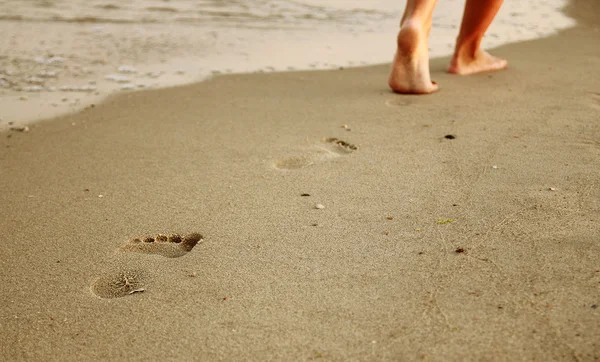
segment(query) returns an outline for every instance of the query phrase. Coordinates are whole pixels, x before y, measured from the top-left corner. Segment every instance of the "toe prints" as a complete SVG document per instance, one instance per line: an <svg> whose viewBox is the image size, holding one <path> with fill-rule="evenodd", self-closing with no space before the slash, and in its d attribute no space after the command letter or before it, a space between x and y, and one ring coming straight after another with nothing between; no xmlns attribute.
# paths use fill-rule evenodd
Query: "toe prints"
<svg viewBox="0 0 600 362"><path fill-rule="evenodd" d="M285 170L293 170L305 168L307 167L329 159L349 154L359 149L357 146L337 138L325 138L321 140L324 144L316 146L311 152L306 155L285 158L275 161L274 166L275 168Z"/></svg>
<svg viewBox="0 0 600 362"><path fill-rule="evenodd" d="M354 145L339 139L335 138L326 138L321 141L337 146L334 150L335 151L346 153L350 153L354 151L358 150L358 147Z"/></svg>
<svg viewBox="0 0 600 362"><path fill-rule="evenodd" d="M199 233L193 233L182 236L178 234L173 234L169 235L159 234L155 236L147 236L140 238L134 238L125 243L120 249L121 251L132 252L136 252L150 254L157 254L166 257L174 258L183 256L193 249L203 238Z"/></svg>

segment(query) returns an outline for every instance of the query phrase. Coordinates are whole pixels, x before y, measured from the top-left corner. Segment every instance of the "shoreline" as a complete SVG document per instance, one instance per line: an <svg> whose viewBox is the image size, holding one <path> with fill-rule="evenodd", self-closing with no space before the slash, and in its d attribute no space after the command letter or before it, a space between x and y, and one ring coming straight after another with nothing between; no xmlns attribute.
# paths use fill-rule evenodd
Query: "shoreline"
<svg viewBox="0 0 600 362"><path fill-rule="evenodd" d="M384 2L371 13L365 10L360 22L353 25L346 20L326 25L318 21L295 24L301 28L279 29L264 19L265 29L215 27L165 23L151 24L86 22L47 22L37 23L31 19L27 21L0 21L0 28L10 41L4 51L7 55L4 64L0 59L0 100L3 106L0 115L0 132L12 128L22 128L39 121L74 113L105 101L107 97L120 93L148 89L161 89L204 81L217 74L338 69L386 63L393 59L397 17L383 11L386 7ZM550 2L533 9L534 5L520 2L508 2L483 40L489 49L502 44L550 35L561 29L574 25L574 21L566 17ZM436 10L431 42L431 58L449 55L460 18L460 8L452 4L440 4ZM86 19L85 12L79 14L74 8L73 19ZM541 15L531 26L532 21L527 14ZM179 12L163 12L166 20ZM350 9L340 10L340 14L352 13ZM34 14L45 9L28 9ZM320 7L313 5L312 9L318 14ZM38 34L43 34L37 43L30 40L38 38ZM325 14L335 14L330 8ZM163 34L167 29L172 35ZM179 5L175 1L170 7Z"/></svg>

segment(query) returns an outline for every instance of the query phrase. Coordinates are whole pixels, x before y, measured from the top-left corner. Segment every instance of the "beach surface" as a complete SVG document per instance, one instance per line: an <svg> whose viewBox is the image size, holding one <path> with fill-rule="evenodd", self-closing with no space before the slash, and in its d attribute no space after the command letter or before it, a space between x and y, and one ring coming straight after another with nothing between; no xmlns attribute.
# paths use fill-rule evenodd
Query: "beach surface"
<svg viewBox="0 0 600 362"><path fill-rule="evenodd" d="M0 291L0 355L2 360L86 361L91 360L304 360L363 361L386 360L477 361L595 361L600 360L600 69L599 5L594 0L577 0L566 9L580 24L553 37L503 46L492 52L510 60L509 70L460 78L444 73L448 58L432 60L432 78L442 85L441 92L428 96L404 96L391 93L386 86L389 65L336 70L218 76L201 83L175 88L122 94L74 115L30 125L27 131L0 132L0 257L3 285Z"/></svg>

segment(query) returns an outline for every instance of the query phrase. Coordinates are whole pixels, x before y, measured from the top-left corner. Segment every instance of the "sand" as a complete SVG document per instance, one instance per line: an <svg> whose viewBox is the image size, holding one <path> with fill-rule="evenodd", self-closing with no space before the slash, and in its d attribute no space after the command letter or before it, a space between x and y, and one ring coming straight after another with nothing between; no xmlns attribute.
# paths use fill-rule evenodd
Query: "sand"
<svg viewBox="0 0 600 362"><path fill-rule="evenodd" d="M203 83L171 89L126 94L74 115L32 125L29 131L0 133L1 270L2 276L0 334L2 360L332 360L336 361L405 360L455 361L472 360L600 360L600 227L600 78L600 36L597 5L591 0L573 2L570 14L583 14L581 25L550 38L500 47L493 53L511 60L508 71L465 77L444 74L447 58L432 61L433 76L444 88L432 96L399 96L384 87L389 65L332 71L221 76ZM176 233L192 239L179 243L159 236ZM154 242L135 241L152 235Z"/></svg>

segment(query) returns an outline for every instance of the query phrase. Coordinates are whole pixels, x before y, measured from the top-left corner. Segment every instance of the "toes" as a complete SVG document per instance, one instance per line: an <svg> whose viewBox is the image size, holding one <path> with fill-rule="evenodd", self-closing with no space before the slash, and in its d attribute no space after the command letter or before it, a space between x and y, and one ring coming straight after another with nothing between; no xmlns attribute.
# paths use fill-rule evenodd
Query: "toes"
<svg viewBox="0 0 600 362"><path fill-rule="evenodd" d="M120 251L131 252L136 252L150 254L156 254L171 258L183 256L192 250L204 237L198 233L190 233L183 237L179 234L172 234L168 235L164 234L157 234L155 237L151 236L137 237L130 240L120 247Z"/></svg>
<svg viewBox="0 0 600 362"><path fill-rule="evenodd" d="M168 242L175 243L181 243L182 241L182 239L180 235L178 234L172 234L168 236Z"/></svg>
<svg viewBox="0 0 600 362"><path fill-rule="evenodd" d="M450 65L447 69L448 73L460 75L468 75L485 72L495 71L505 69L508 65L508 61L502 58L495 57L486 52L483 52L474 58L469 58L453 59Z"/></svg>
<svg viewBox="0 0 600 362"><path fill-rule="evenodd" d="M190 251L194 248L197 243L203 239L202 235L198 233L192 233L185 236L181 245L185 250Z"/></svg>
<svg viewBox="0 0 600 362"><path fill-rule="evenodd" d="M497 70L499 70L507 68L508 64L508 61L505 59L500 58L496 58Z"/></svg>

